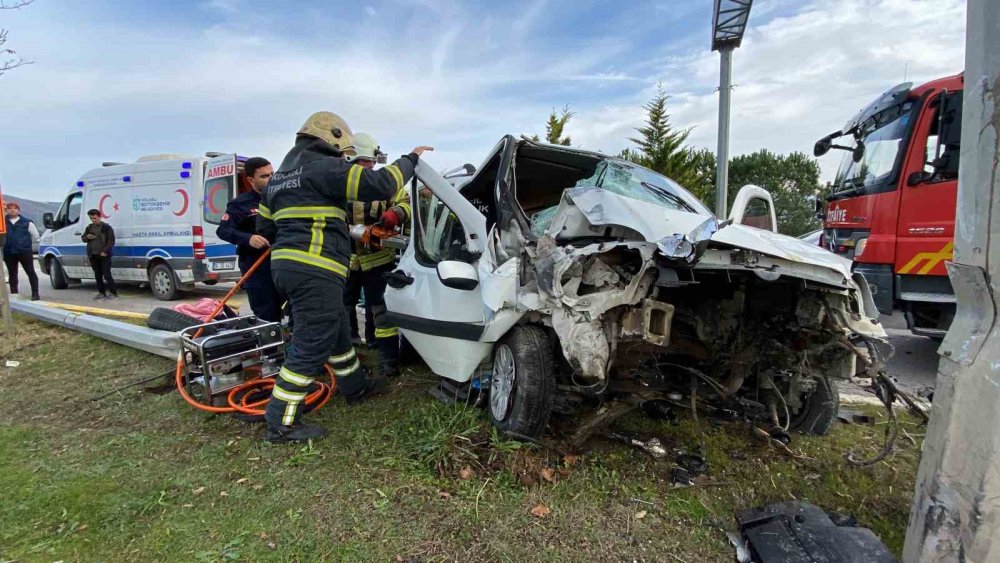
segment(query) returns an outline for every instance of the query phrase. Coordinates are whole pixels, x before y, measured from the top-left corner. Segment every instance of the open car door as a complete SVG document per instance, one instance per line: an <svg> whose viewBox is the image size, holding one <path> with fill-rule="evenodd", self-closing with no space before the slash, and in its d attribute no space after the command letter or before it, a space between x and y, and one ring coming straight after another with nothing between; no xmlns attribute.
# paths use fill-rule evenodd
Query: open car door
<svg viewBox="0 0 1000 563"><path fill-rule="evenodd" d="M470 380L477 366L490 354L492 344L479 341L485 329L485 315L482 291L478 271L479 261L485 251L487 238L485 216L453 186L423 161L418 161L416 175L426 188L418 190L415 181L411 186L412 236L396 270L387 275L388 286L384 295L389 321L399 328L403 334L436 374L460 382Z"/></svg>
<svg viewBox="0 0 1000 563"><path fill-rule="evenodd" d="M766 190L758 186L749 184L742 187L737 194L732 206L729 217L734 223L778 233L776 215L772 195Z"/></svg>

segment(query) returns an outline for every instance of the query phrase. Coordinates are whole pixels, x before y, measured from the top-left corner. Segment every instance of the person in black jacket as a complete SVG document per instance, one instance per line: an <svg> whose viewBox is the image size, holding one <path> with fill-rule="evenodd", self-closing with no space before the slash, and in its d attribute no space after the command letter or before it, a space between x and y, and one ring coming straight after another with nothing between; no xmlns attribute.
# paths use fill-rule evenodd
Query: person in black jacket
<svg viewBox="0 0 1000 563"><path fill-rule="evenodd" d="M15 294L19 293L19 264L28 277L31 290L31 300L35 301L40 299L39 292L38 278L34 268L33 249L33 243L38 241L39 235L36 227L32 221L20 215L20 208L18 204L11 202L6 205L6 238L3 245L3 254L4 262L8 270L10 293Z"/></svg>
<svg viewBox="0 0 1000 563"><path fill-rule="evenodd" d="M236 245L240 270L245 274L266 250L270 243L266 238L256 232L256 218L262 193L273 173L273 168L270 162L260 157L253 157L244 162L244 174L250 180L252 189L230 201L217 229L217 237ZM243 286L247 293L249 304L255 316L263 320L274 322L280 321L282 299L275 288L271 272L270 258L266 258L250 278L245 281Z"/></svg>
<svg viewBox="0 0 1000 563"><path fill-rule="evenodd" d="M343 305L343 293L352 247L345 221L347 201L391 200L413 175L419 156L431 147L418 147L393 163L375 171L343 160L343 149L352 144L353 133L342 118L330 112L318 112L309 117L298 133L295 144L286 156L265 189L258 209L257 231L271 241L272 272L277 289L289 299L295 324L290 347L278 376L265 412L267 441L279 443L319 438L327 432L319 426L301 424L302 404L315 378L321 375L327 363L331 366L336 377L337 389L350 405L381 393L386 379L369 380L362 370L351 341L350 332Z"/></svg>
<svg viewBox="0 0 1000 563"><path fill-rule="evenodd" d="M92 223L86 227L81 237L86 244L86 252L95 276L98 287L98 293L93 299L109 299L108 290L112 299L118 299L117 288L111 272L112 252L115 242L114 229L108 224L102 221L101 211L97 209L90 209L87 214Z"/></svg>

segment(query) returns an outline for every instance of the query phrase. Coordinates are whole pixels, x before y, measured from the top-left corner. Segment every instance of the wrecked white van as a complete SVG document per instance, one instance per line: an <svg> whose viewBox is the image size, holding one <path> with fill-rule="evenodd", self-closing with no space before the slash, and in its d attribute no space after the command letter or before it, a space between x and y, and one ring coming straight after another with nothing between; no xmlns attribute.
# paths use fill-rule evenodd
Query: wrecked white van
<svg viewBox="0 0 1000 563"><path fill-rule="evenodd" d="M569 413L610 400L655 411L693 407L704 413L763 420L777 428L826 433L837 416L838 394L834 379L854 376L855 356L865 344L886 339L864 279L851 273L850 262L795 238L776 234L773 204L767 191L747 185L734 201L732 217L722 222L680 185L643 167L597 153L508 137L502 139L472 178L455 188L422 162L416 174L428 189L414 190L413 238L389 280L386 301L391 318L435 373L447 379L443 394L488 396L488 409L496 427L511 434L532 437L541 433L553 411Z"/></svg>

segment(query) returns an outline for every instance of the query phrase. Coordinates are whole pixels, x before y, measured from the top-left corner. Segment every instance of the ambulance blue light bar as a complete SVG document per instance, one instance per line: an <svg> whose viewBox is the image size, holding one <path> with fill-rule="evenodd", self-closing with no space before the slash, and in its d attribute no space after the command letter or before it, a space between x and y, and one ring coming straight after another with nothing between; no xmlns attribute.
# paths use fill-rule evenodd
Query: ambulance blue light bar
<svg viewBox="0 0 1000 563"><path fill-rule="evenodd" d="M131 182L131 176L127 176L127 175L122 177L123 182Z"/></svg>
<svg viewBox="0 0 1000 563"><path fill-rule="evenodd" d="M180 177L185 179L190 177L190 172L185 170L185 171L180 172Z"/></svg>
<svg viewBox="0 0 1000 563"><path fill-rule="evenodd" d="M192 163L190 162L183 162L182 164L182 168L185 169L191 169L192 167Z"/></svg>
<svg viewBox="0 0 1000 563"><path fill-rule="evenodd" d="M85 184L84 181L77 181L76 184L77 187L84 187Z"/></svg>

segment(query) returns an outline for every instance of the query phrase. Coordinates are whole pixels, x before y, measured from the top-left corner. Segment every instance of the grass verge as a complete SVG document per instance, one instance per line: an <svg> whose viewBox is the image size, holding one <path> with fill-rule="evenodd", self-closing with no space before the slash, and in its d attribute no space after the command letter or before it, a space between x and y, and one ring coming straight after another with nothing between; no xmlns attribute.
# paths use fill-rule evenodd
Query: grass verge
<svg viewBox="0 0 1000 563"><path fill-rule="evenodd" d="M424 392L432 380L424 370L409 371L386 398L348 409L339 398L311 419L331 429L331 436L312 445L274 446L262 442L262 427L193 411L164 386L125 390L95 403L90 398L173 367L171 362L93 338L19 317L17 333L0 343L0 366L8 359L21 361L18 368L0 368L0 394L6 399L0 417L0 480L0 560L358 560L618 560L731 561L732 551L721 529L734 527L733 511L779 500L800 499L857 517L861 524L871 528L898 554L902 546L921 443L901 440L894 456L869 468L849 467L843 459L848 450L871 456L881 447L884 417L875 426L838 425L829 437L794 436L795 459L751 438L740 425L723 425L707 430L709 475L690 488L673 488L670 461L656 461L630 447L598 439L583 456L563 456L539 447L499 439L481 411L439 404ZM669 450L692 448L699 439L689 419L673 425L636 416L618 421L615 429L644 438L657 435ZM903 415L904 427L913 435L923 431Z"/></svg>

